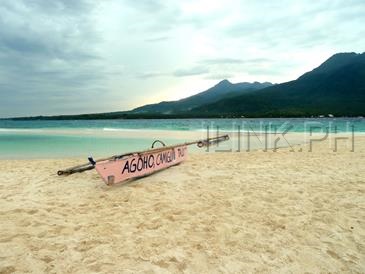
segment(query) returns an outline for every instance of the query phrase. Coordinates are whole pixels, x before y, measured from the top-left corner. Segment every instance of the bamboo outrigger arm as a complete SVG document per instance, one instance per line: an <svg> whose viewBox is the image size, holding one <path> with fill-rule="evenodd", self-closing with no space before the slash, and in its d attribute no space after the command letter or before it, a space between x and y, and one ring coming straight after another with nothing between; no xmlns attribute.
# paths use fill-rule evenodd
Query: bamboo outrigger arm
<svg viewBox="0 0 365 274"><path fill-rule="evenodd" d="M229 140L229 135L221 135L223 136L214 137L185 143L167 146L159 140L154 141L151 149L136 152L132 152L119 155L115 155L110 157L94 160L90 156L89 162L81 165L76 166L62 170L60 170L56 173L60 176L63 175L70 175L76 173L84 172L85 171L94 169L97 163L106 161L110 160L110 161L128 158L129 157L139 155L137 156L142 156L146 154L156 153L162 151L175 148L176 147L187 146L195 144L200 148L212 145L217 144L224 141ZM155 143L160 142L164 147L154 148Z"/></svg>

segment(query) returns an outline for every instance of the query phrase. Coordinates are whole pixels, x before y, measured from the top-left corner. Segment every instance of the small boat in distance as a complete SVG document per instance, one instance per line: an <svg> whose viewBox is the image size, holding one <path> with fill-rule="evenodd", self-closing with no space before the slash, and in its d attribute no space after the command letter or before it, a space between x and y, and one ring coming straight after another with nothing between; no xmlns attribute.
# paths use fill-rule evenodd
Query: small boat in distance
<svg viewBox="0 0 365 274"><path fill-rule="evenodd" d="M127 153L120 155L116 155L106 158L95 160L91 157L88 158L89 162L85 164L58 171L57 173L59 176L64 175L69 175L90 170L95 168L106 184L111 185L124 182L130 179L144 177L156 172L178 164L185 160L187 158L188 146L195 144L200 148L220 143L229 139L228 134L201 140L168 146L159 140L154 141L150 149L144 151ZM155 148L156 143L162 144L162 147Z"/></svg>

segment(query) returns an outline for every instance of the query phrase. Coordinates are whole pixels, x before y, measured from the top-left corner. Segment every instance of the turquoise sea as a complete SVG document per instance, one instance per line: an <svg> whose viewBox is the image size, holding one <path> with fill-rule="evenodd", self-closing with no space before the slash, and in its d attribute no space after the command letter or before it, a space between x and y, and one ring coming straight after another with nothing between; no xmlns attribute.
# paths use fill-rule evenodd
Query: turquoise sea
<svg viewBox="0 0 365 274"><path fill-rule="evenodd" d="M285 131L292 132L348 132L365 133L365 118L309 118L305 119L299 118L278 118L274 119L175 119L135 120L76 120L54 121L24 121L0 120L0 159L40 158L76 157L99 156L106 156L148 148L154 139L160 139L170 144L193 140L183 132L201 132L201 136L206 136L207 126L211 132L221 131L234 132L244 132L248 131L255 132L281 132Z"/></svg>

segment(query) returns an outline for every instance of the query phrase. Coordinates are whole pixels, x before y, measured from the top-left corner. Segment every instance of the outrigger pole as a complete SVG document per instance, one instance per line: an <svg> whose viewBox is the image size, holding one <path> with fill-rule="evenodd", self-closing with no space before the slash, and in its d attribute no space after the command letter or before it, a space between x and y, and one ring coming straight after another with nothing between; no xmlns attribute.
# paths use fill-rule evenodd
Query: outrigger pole
<svg viewBox="0 0 365 274"><path fill-rule="evenodd" d="M191 145L196 144L200 148L212 145L217 144L224 141L229 140L229 135L224 135L215 137L179 144L168 146L165 145L162 141L158 140L154 141L152 145L151 149L136 152L132 152L119 155L115 155L110 157L94 160L89 156L89 162L81 165L76 166L62 170L60 170L56 173L60 176L63 175L70 175L76 173L84 172L85 171L94 169L96 164L101 162L117 160L122 160L134 156L138 156L140 157L147 154L156 153L164 151L178 147L182 147ZM163 146L158 148L154 148L155 143L160 142Z"/></svg>

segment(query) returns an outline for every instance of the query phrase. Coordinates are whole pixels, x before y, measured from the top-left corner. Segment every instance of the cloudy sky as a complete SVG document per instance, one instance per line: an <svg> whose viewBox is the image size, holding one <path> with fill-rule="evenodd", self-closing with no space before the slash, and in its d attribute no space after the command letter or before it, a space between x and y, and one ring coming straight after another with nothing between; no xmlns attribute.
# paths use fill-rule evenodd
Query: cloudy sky
<svg viewBox="0 0 365 274"><path fill-rule="evenodd" d="M317 66L336 52L365 52L365 0L296 1L192 0L177 1L167 0L116 0L94 1L60 0L0 0L0 117L31 115L69 114L126 110L148 103L182 98L208 88L224 78L232 82L259 81L283 82L297 78L303 73Z"/></svg>

